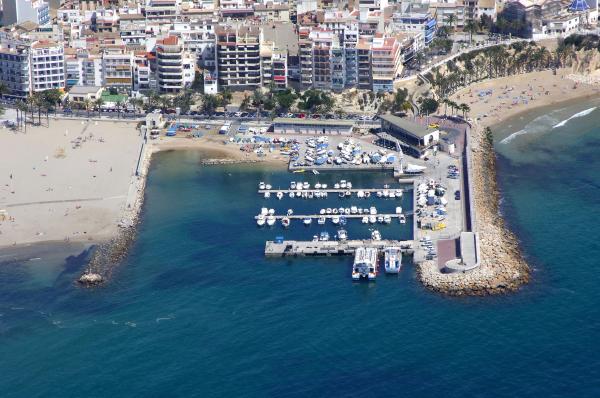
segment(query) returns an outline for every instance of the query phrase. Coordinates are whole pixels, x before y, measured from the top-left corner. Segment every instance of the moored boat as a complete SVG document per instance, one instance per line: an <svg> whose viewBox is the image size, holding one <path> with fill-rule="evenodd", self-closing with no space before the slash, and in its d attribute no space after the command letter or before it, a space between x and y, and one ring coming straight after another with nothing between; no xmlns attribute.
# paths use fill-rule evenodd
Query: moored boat
<svg viewBox="0 0 600 398"><path fill-rule="evenodd" d="M386 247L384 250L384 261L385 273L396 274L400 272L402 264L402 256L401 251L399 247Z"/></svg>

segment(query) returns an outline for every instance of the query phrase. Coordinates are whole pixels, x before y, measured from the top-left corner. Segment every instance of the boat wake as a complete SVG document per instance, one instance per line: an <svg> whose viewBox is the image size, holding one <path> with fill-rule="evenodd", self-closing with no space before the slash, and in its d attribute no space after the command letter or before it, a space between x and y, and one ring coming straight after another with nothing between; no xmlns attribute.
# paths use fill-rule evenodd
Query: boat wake
<svg viewBox="0 0 600 398"><path fill-rule="evenodd" d="M564 126L569 121L575 118L583 117L593 112L597 107L593 107L588 109L587 109L577 113L562 121L553 126L553 129L556 128Z"/></svg>

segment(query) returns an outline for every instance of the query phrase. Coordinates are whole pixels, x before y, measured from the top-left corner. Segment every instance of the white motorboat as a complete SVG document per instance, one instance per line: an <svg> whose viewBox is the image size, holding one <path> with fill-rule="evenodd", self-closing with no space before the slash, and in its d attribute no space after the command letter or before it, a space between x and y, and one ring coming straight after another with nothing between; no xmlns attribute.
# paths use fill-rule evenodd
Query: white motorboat
<svg viewBox="0 0 600 398"><path fill-rule="evenodd" d="M274 215L275 211L275 210L271 208L271 209L268 210L268 214L270 215Z"/></svg>
<svg viewBox="0 0 600 398"><path fill-rule="evenodd" d="M301 183L299 181L296 186L296 191L301 191L303 188Z"/></svg>
<svg viewBox="0 0 600 398"><path fill-rule="evenodd" d="M345 194L346 197L350 197L352 195L351 191L346 191Z"/></svg>
<svg viewBox="0 0 600 398"><path fill-rule="evenodd" d="M338 209L337 208L333 208L332 210L332 214L338 214Z"/></svg>
<svg viewBox="0 0 600 398"><path fill-rule="evenodd" d="M317 221L319 225L321 225L325 224L326 220L326 217L324 216L320 216Z"/></svg>
<svg viewBox="0 0 600 398"><path fill-rule="evenodd" d="M332 209L331 208L327 208L326 210L326 214L332 214Z"/></svg>
<svg viewBox="0 0 600 398"><path fill-rule="evenodd" d="M368 217L369 223L373 224L376 223L376 217L375 215L371 215Z"/></svg>
<svg viewBox="0 0 600 398"><path fill-rule="evenodd" d="M362 208L358 208L358 214L363 214L363 209Z"/></svg>
<svg viewBox="0 0 600 398"><path fill-rule="evenodd" d="M261 213L259 214L264 215L266 216L268 213L268 208L264 207L261 208Z"/></svg>
<svg viewBox="0 0 600 398"><path fill-rule="evenodd" d="M384 219L383 216L378 216L377 218L377 222L379 223L383 223Z"/></svg>
<svg viewBox="0 0 600 398"><path fill-rule="evenodd" d="M396 197L402 197L403 193L404 192L400 189L397 189L395 192Z"/></svg>
<svg viewBox="0 0 600 398"><path fill-rule="evenodd" d="M308 217L306 218L304 218L303 221L304 225L308 226L309 225L312 223L312 218Z"/></svg>
<svg viewBox="0 0 600 398"><path fill-rule="evenodd" d="M310 199L314 198L314 194L312 191L308 193L308 198Z"/></svg>
<svg viewBox="0 0 600 398"><path fill-rule="evenodd" d="M339 207L341 208L338 208L338 211L340 215L343 215L345 210L343 207Z"/></svg>
<svg viewBox="0 0 600 398"><path fill-rule="evenodd" d="M334 189L340 189L340 184L339 183L335 183L334 185Z"/></svg>
<svg viewBox="0 0 600 398"><path fill-rule="evenodd" d="M351 214L357 214L358 212L358 208L355 206L351 206L350 211Z"/></svg>
<svg viewBox="0 0 600 398"><path fill-rule="evenodd" d="M364 224L368 224L369 222L369 217L367 216L363 216L361 220L362 223Z"/></svg>
<svg viewBox="0 0 600 398"><path fill-rule="evenodd" d="M266 184L264 182L260 182L259 184L259 188L260 190L264 190L266 188Z"/></svg>
<svg viewBox="0 0 600 398"><path fill-rule="evenodd" d="M371 234L371 239L374 241L378 241L382 240L382 237L379 231L375 230L373 230Z"/></svg>
<svg viewBox="0 0 600 398"><path fill-rule="evenodd" d="M384 190L382 193L383 197L385 198L389 197L389 192L388 190Z"/></svg>
<svg viewBox="0 0 600 398"><path fill-rule="evenodd" d="M347 184L346 180L341 180L339 186L340 184L340 188L343 189L347 188Z"/></svg>
<svg viewBox="0 0 600 398"><path fill-rule="evenodd" d="M264 198L270 198L270 192L266 191L268 192L264 192Z"/></svg>
<svg viewBox="0 0 600 398"><path fill-rule="evenodd" d="M389 198L391 199L395 199L396 197L396 195L394 191L390 191L389 194Z"/></svg>
<svg viewBox="0 0 600 398"><path fill-rule="evenodd" d="M357 193L357 197L360 198L364 198L365 194L364 191L360 190Z"/></svg>
<svg viewBox="0 0 600 398"><path fill-rule="evenodd" d="M276 194L277 199L281 200L281 198L282 200L284 195L283 192L279 191L278 191Z"/></svg>
<svg viewBox="0 0 600 398"><path fill-rule="evenodd" d="M326 211L325 209L320 209L319 214L323 215L327 212Z"/></svg>
<svg viewBox="0 0 600 398"><path fill-rule="evenodd" d="M370 191L366 191L365 194L365 198L370 198L371 194L371 193Z"/></svg>
<svg viewBox="0 0 600 398"><path fill-rule="evenodd" d="M406 219L404 215L405 214L400 214L399 218L399 222L402 224L405 224L406 223Z"/></svg>
<svg viewBox="0 0 600 398"><path fill-rule="evenodd" d="M395 210L396 214L401 214L402 212L402 207L399 206L395 208L397 209Z"/></svg>
<svg viewBox="0 0 600 398"><path fill-rule="evenodd" d="M321 185L320 183L316 183L314 187L316 189L321 189Z"/></svg>
<svg viewBox="0 0 600 398"><path fill-rule="evenodd" d="M331 218L332 222L334 225L338 225L340 221L340 217L336 215Z"/></svg>
<svg viewBox="0 0 600 398"><path fill-rule="evenodd" d="M308 189L310 188L310 184L308 182L304 182L303 185L303 189Z"/></svg>
<svg viewBox="0 0 600 398"><path fill-rule="evenodd" d="M384 262L385 272L391 274L399 274L402 264L402 256L401 251L399 247L388 247L384 249Z"/></svg>
<svg viewBox="0 0 600 398"><path fill-rule="evenodd" d="M294 198L295 197L295 193L294 192L290 192L289 195L290 198Z"/></svg>
<svg viewBox="0 0 600 398"><path fill-rule="evenodd" d="M282 222L282 226L285 228L289 227L291 220L290 222L290 218L286 217L283 217L281 221Z"/></svg>
<svg viewBox="0 0 600 398"><path fill-rule="evenodd" d="M269 190L273 188L272 187L270 184L266 184L265 187L265 189Z"/></svg>
<svg viewBox="0 0 600 398"><path fill-rule="evenodd" d="M377 213L377 209L375 207L371 206L369 209L369 214L374 215L378 214Z"/></svg>
<svg viewBox="0 0 600 398"><path fill-rule="evenodd" d="M391 216L387 215L386 214L383 218L383 222L386 224L387 224L391 223Z"/></svg>
<svg viewBox="0 0 600 398"><path fill-rule="evenodd" d="M264 226L265 224L266 219L265 215L261 214L259 215L258 216L256 222L258 226Z"/></svg>
<svg viewBox="0 0 600 398"><path fill-rule="evenodd" d="M378 195L376 196L380 198L384 195L383 194L381 191L377 191L376 195Z"/></svg>
<svg viewBox="0 0 600 398"><path fill-rule="evenodd" d="M338 232L337 237L338 235L338 240L344 241L347 240L347 231L343 229L340 229Z"/></svg>
<svg viewBox="0 0 600 398"><path fill-rule="evenodd" d="M352 184L349 180L346 184L347 189L352 189Z"/></svg>
<svg viewBox="0 0 600 398"><path fill-rule="evenodd" d="M296 182L292 181L290 184L290 189L294 190L295 188L296 190Z"/></svg>
<svg viewBox="0 0 600 398"><path fill-rule="evenodd" d="M275 216L271 215L269 215L266 220L268 226L273 226L275 224L276 220Z"/></svg>
<svg viewBox="0 0 600 398"><path fill-rule="evenodd" d="M349 208L345 208L344 210L344 214L347 215L351 214L351 209Z"/></svg>
<svg viewBox="0 0 600 398"><path fill-rule="evenodd" d="M321 188L323 189L327 189L328 187L328 185L326 184L322 184Z"/></svg>
<svg viewBox="0 0 600 398"><path fill-rule="evenodd" d="M340 197L338 198L343 198L345 197L345 193L343 192L339 192L338 196Z"/></svg>

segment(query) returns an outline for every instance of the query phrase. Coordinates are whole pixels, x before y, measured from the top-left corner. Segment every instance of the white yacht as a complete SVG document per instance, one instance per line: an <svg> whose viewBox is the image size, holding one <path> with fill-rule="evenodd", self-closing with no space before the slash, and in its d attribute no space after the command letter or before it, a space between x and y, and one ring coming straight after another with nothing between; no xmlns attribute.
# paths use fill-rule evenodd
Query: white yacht
<svg viewBox="0 0 600 398"><path fill-rule="evenodd" d="M266 184L264 182L260 182L259 184L259 188L260 190L264 190L266 188Z"/></svg>
<svg viewBox="0 0 600 398"><path fill-rule="evenodd" d="M326 184L322 184L321 188L323 189L327 189L328 187L328 185Z"/></svg>
<svg viewBox="0 0 600 398"><path fill-rule="evenodd" d="M340 188L343 189L347 188L347 184L346 180L341 180L339 186L340 184Z"/></svg>
<svg viewBox="0 0 600 398"><path fill-rule="evenodd" d="M377 218L377 222L379 223L383 223L384 219L383 216L378 216Z"/></svg>
<svg viewBox="0 0 600 398"><path fill-rule="evenodd" d="M346 184L347 189L352 189L352 184L349 180Z"/></svg>
<svg viewBox="0 0 600 398"><path fill-rule="evenodd" d="M401 189L397 189L395 192L396 197L401 198L403 194L403 191Z"/></svg>
<svg viewBox="0 0 600 398"><path fill-rule="evenodd" d="M258 215L256 222L258 226L264 226L265 224L266 219L264 214L259 214L261 215Z"/></svg>
<svg viewBox="0 0 600 398"><path fill-rule="evenodd" d="M316 189L321 189L321 185L320 183L316 183L314 187Z"/></svg>
<svg viewBox="0 0 600 398"><path fill-rule="evenodd" d="M295 188L296 190L296 182L292 181L290 184L290 189L294 190Z"/></svg>
<svg viewBox="0 0 600 398"><path fill-rule="evenodd" d="M374 215L378 214L377 213L377 209L376 208L372 206L371 208L370 206L369 213L369 214Z"/></svg>
<svg viewBox="0 0 600 398"><path fill-rule="evenodd" d="M269 215L266 220L268 226L273 226L275 224L276 220L275 216L271 215Z"/></svg>
<svg viewBox="0 0 600 398"><path fill-rule="evenodd" d="M383 194L381 191L377 191L376 195L378 195L376 196L380 198L384 195Z"/></svg>
<svg viewBox="0 0 600 398"><path fill-rule="evenodd" d="M312 218L308 217L306 218L304 218L303 221L304 225L308 226L309 225L312 223Z"/></svg>
<svg viewBox="0 0 600 398"><path fill-rule="evenodd" d="M396 214L401 214L402 212L402 207L398 206L395 210Z"/></svg>
<svg viewBox="0 0 600 398"><path fill-rule="evenodd" d="M277 199L281 200L281 198L282 200L284 195L283 192L279 191L278 191L276 194Z"/></svg>
<svg viewBox="0 0 600 398"><path fill-rule="evenodd" d="M339 183L335 183L334 185L334 189L340 189L340 184Z"/></svg>
<svg viewBox="0 0 600 398"><path fill-rule="evenodd" d="M326 217L324 216L320 216L317 221L319 225L321 225L325 224L326 220Z"/></svg>
<svg viewBox="0 0 600 398"><path fill-rule="evenodd" d="M294 192L290 192L289 195L290 198L294 198L295 197L295 193Z"/></svg>
<svg viewBox="0 0 600 398"><path fill-rule="evenodd" d="M334 225L338 225L340 222L340 217L336 215L331 218L332 222Z"/></svg>
<svg viewBox="0 0 600 398"><path fill-rule="evenodd" d="M344 210L344 214L346 215L350 215L351 213L351 209L349 208L345 208Z"/></svg>
<svg viewBox="0 0 600 398"><path fill-rule="evenodd" d="M272 187L270 184L266 184L265 187L265 189L269 190L273 188Z"/></svg>
<svg viewBox="0 0 600 398"><path fill-rule="evenodd" d="M376 217L375 215L371 215L368 217L369 223L374 224L376 221Z"/></svg>
<svg viewBox="0 0 600 398"><path fill-rule="evenodd" d="M364 191L360 190L357 193L357 197L360 198L364 198L365 194L364 195Z"/></svg>
<svg viewBox="0 0 600 398"><path fill-rule="evenodd" d="M270 192L266 191L268 192L264 192L264 198L270 198Z"/></svg>
<svg viewBox="0 0 600 398"><path fill-rule="evenodd" d="M304 182L303 185L303 189L308 189L310 188L310 184L308 182Z"/></svg>
<svg viewBox="0 0 600 398"><path fill-rule="evenodd" d="M374 241L378 241L382 240L382 237L380 232L376 230L373 230L371 234L371 239Z"/></svg>
<svg viewBox="0 0 600 398"><path fill-rule="evenodd" d="M288 209L287 211L287 215L289 216L293 215L293 211L292 209Z"/></svg>
<svg viewBox="0 0 600 398"><path fill-rule="evenodd" d="M390 215L386 215L383 217L383 221L386 225L387 224L391 223L391 217Z"/></svg>
<svg viewBox="0 0 600 398"><path fill-rule="evenodd" d="M275 210L271 208L271 209L268 210L268 214L270 215L274 215L275 214Z"/></svg>
<svg viewBox="0 0 600 398"><path fill-rule="evenodd" d="M331 208L327 208L326 210L326 214L332 214L332 209Z"/></svg>
<svg viewBox="0 0 600 398"><path fill-rule="evenodd" d="M357 214L358 212L358 208L355 206L351 206L350 211L351 214Z"/></svg>
<svg viewBox="0 0 600 398"><path fill-rule="evenodd" d="M264 215L266 216L268 213L268 208L264 207L261 208L261 213L259 214Z"/></svg>
<svg viewBox="0 0 600 398"><path fill-rule="evenodd" d="M324 209L320 209L319 213L320 215L324 215L326 212L326 210Z"/></svg>
<svg viewBox="0 0 600 398"><path fill-rule="evenodd" d="M385 273L396 274L400 272L402 265L402 256L401 251L399 247L388 247L384 249L384 261Z"/></svg>
<svg viewBox="0 0 600 398"><path fill-rule="evenodd" d="M364 224L368 224L369 222L369 217L367 216L363 216L361 220L362 223Z"/></svg>
<svg viewBox="0 0 600 398"><path fill-rule="evenodd" d="M337 237L338 235L338 240L344 241L347 240L347 231L343 229L340 229L338 232Z"/></svg>

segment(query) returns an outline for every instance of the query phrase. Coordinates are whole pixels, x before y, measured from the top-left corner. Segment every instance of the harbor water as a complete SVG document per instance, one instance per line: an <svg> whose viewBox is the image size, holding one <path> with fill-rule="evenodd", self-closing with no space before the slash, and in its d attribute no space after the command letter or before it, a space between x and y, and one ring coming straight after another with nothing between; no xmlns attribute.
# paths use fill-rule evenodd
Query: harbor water
<svg viewBox="0 0 600 398"><path fill-rule="evenodd" d="M7 259L0 266L0 386L3 397L104 397L108 396L181 397L265 397L348 396L481 397L594 397L600 389L598 336L600 292L596 267L600 249L594 238L600 228L593 217L599 213L600 160L596 152L600 142L600 129L591 127L587 133L576 127L596 114L574 119L541 140L524 145L516 138L501 148L500 175L505 198L503 208L535 269L533 282L518 293L500 297L448 298L425 291L415 279L414 267L406 257L400 276L379 275L375 283L352 283L350 257L304 258L264 258L264 241L280 235L290 239L310 239L324 229L336 233L331 223L306 227L295 219L290 229L257 227L254 218L262 206L275 208L279 214L292 207L297 215L324 207L360 205L361 200L353 199L264 199L256 193L259 180L285 188L291 179L331 183L341 178L352 181L354 187L377 187L394 180L376 173L333 175L292 174L260 164L199 167L202 152L160 152L152 162L138 239L125 262L114 272L112 282L100 289L80 289L73 282L86 260L87 251L61 262L54 257ZM410 239L410 217L406 225L377 226L384 238ZM356 219L346 226L350 238L368 237L369 230ZM390 210L399 204L372 198L361 202ZM412 210L409 193L399 203L406 211ZM548 140L558 140L559 146L548 145ZM526 153L533 153L532 161L525 161Z"/></svg>

